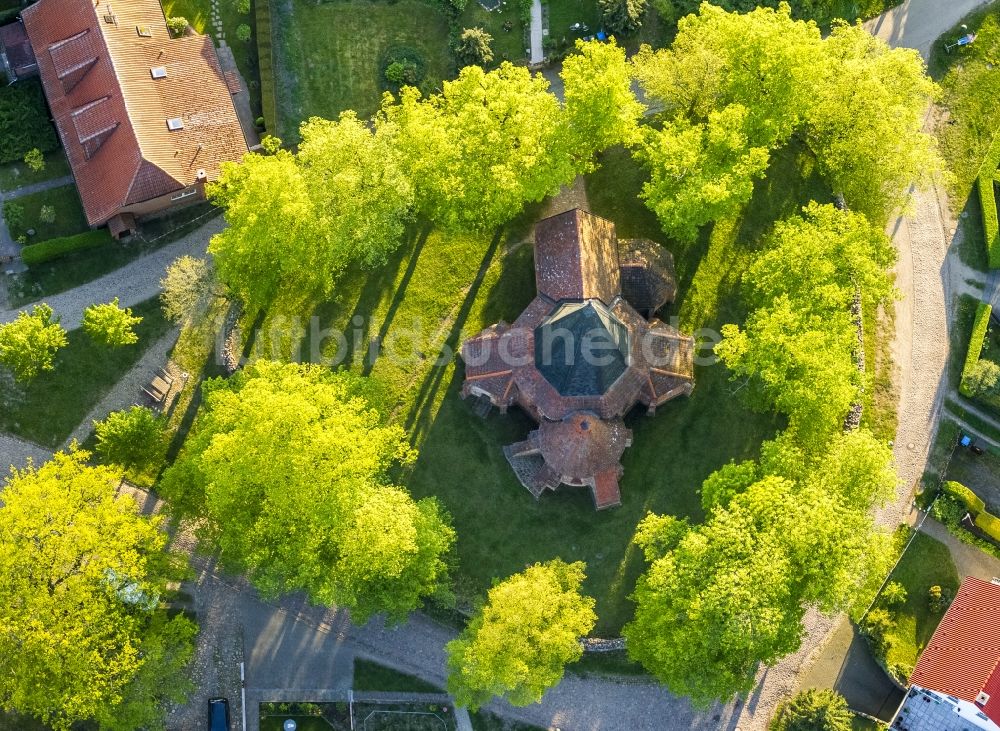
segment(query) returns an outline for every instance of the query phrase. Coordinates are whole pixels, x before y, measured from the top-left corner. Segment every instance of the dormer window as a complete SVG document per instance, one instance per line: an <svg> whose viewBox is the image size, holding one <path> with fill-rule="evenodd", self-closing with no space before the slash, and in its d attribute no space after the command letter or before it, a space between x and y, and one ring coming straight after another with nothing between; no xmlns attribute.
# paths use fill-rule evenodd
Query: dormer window
<svg viewBox="0 0 1000 731"><path fill-rule="evenodd" d="M163 66L151 67L151 77L154 79L161 79L167 77L167 69Z"/></svg>
<svg viewBox="0 0 1000 731"><path fill-rule="evenodd" d="M136 31L138 36L146 38L151 38L153 34L150 26L146 25L136 25Z"/></svg>
<svg viewBox="0 0 1000 731"><path fill-rule="evenodd" d="M178 117L173 118L166 119L167 126L170 131L175 131L184 129L184 124L182 118Z"/></svg>

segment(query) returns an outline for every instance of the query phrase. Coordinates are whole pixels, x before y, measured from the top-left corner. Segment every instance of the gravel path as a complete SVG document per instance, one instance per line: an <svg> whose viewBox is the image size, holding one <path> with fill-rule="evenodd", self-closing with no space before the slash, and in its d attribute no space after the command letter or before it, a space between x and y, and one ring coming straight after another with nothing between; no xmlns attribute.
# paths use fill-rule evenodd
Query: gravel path
<svg viewBox="0 0 1000 731"><path fill-rule="evenodd" d="M0 433L0 482L7 476L9 467L23 468L29 459L33 460L36 465L48 460L52 455L51 450L35 444L7 434Z"/></svg>
<svg viewBox="0 0 1000 731"><path fill-rule="evenodd" d="M80 326L83 310L90 305L109 301L117 295L123 307L130 307L158 295L160 291L160 282L168 265L177 258L184 255L203 256L211 237L223 229L224 221L219 216L181 239L134 261L119 269L74 289L44 299L61 318L61 322L66 329L72 330ZM16 309L0 309L0 324L14 319L20 309L30 309L31 305Z"/></svg>

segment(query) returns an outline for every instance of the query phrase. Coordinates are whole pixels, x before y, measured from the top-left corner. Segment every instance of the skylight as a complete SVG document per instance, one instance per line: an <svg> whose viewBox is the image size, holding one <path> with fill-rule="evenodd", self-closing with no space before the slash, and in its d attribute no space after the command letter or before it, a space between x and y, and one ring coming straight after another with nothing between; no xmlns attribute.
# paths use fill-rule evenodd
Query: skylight
<svg viewBox="0 0 1000 731"><path fill-rule="evenodd" d="M166 119L167 126L169 130L173 131L180 130L184 128L184 124L182 118L178 117L173 118Z"/></svg>
<svg viewBox="0 0 1000 731"><path fill-rule="evenodd" d="M151 38L153 34L151 28L147 25L136 25L136 31L138 36L142 37Z"/></svg>
<svg viewBox="0 0 1000 731"><path fill-rule="evenodd" d="M161 79L167 77L167 69L163 66L151 67L151 75L153 79Z"/></svg>

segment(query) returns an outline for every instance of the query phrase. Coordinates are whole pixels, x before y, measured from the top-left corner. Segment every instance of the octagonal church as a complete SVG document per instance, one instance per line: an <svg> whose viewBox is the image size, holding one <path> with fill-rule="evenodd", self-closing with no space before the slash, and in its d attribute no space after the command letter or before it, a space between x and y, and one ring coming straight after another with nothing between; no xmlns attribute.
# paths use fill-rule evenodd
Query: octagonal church
<svg viewBox="0 0 1000 731"><path fill-rule="evenodd" d="M462 356L467 370L461 396L483 399L504 412L515 403L538 424L523 441L504 447L504 452L520 482L536 497L561 485L590 488L597 510L620 505L621 456L631 443L631 433L622 417L640 402L652 415L660 404L693 391L693 339L655 318L656 311L675 298L676 287L672 257L659 244L646 240L618 240L613 223L577 208L541 221L536 225L534 255L537 296L511 325L500 321L462 344Z"/></svg>

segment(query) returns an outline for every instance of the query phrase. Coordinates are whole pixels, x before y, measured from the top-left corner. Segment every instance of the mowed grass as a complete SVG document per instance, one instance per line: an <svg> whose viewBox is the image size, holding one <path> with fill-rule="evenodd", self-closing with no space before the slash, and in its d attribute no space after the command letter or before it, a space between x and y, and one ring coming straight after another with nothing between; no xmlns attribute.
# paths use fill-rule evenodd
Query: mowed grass
<svg viewBox="0 0 1000 731"><path fill-rule="evenodd" d="M888 634L887 666L912 669L943 616L943 612L931 612L927 593L932 586L939 586L953 597L959 585L959 578L947 546L925 534L918 533L909 549L891 575L890 580L902 584L907 592L907 601L898 608L889 610L894 622L892 630ZM874 606L881 607L881 596Z"/></svg>
<svg viewBox="0 0 1000 731"><path fill-rule="evenodd" d="M66 176L71 172L68 161L63 151L60 149L43 155L46 163L43 170L37 172L28 167L24 162L15 162L0 166L0 191L11 191L21 187Z"/></svg>
<svg viewBox="0 0 1000 731"><path fill-rule="evenodd" d="M412 693L444 693L443 689L416 677L375 662L361 658L355 658L353 666L353 674L352 689L358 691L370 691Z"/></svg>
<svg viewBox="0 0 1000 731"><path fill-rule="evenodd" d="M169 324L163 317L158 299L153 299L133 307L133 313L144 318L135 329L140 341L136 344L117 348L96 345L81 328L68 333L68 345L57 352L53 371L43 373L26 385L5 389L0 411L0 430L17 435L46 447L57 448L83 420L88 413L136 362L153 342L167 332Z"/></svg>
<svg viewBox="0 0 1000 731"><path fill-rule="evenodd" d="M393 48L406 47L418 51L424 60L423 91L430 92L440 87L441 80L452 77L455 69L448 49L449 33L447 18L432 4L415 0L402 0L392 3L368 0L349 0L321 3L310 0L281 0L273 9L279 116L279 136L288 143L297 141L299 124L313 115L335 120L342 111L353 109L363 118L368 118L378 109L383 92L387 87L382 74L383 61Z"/></svg>
<svg viewBox="0 0 1000 731"><path fill-rule="evenodd" d="M15 239L25 235L29 243L35 243L52 238L73 235L87 230L88 226L76 186L72 184L20 197L10 201L7 205L15 204L23 208L23 218L19 225L14 225L8 220L11 234ZM41 221L41 211L43 206L50 206L54 212L54 220L49 222ZM34 236L27 236L28 229L35 230Z"/></svg>

